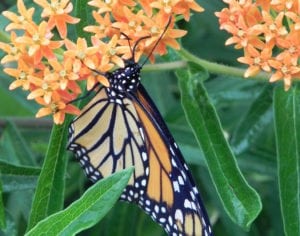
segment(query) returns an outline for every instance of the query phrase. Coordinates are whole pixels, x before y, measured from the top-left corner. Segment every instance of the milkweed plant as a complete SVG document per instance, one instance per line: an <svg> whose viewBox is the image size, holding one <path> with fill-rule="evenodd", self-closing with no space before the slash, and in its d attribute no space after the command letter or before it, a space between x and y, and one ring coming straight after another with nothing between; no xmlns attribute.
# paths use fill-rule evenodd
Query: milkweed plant
<svg viewBox="0 0 300 236"><path fill-rule="evenodd" d="M299 189L300 121L300 92L298 82L300 71L300 1L282 0L263 1L239 0L208 1L178 0L104 0L37 0L31 1L17 0L15 4L4 2L0 4L2 12L0 38L1 64L0 93L1 99L0 138L0 227L3 235L40 235L45 232L51 235L73 235L80 232L99 235L140 235L163 235L163 230L152 222L143 212L131 205L116 202L125 186L132 170L125 170L100 181L91 187L66 149L68 126L98 84L109 86L105 73L124 67L124 62L132 58L140 64L147 62L143 67L142 80L178 142L188 163L192 166L192 171L203 198L215 235L300 235L300 198Z"/></svg>

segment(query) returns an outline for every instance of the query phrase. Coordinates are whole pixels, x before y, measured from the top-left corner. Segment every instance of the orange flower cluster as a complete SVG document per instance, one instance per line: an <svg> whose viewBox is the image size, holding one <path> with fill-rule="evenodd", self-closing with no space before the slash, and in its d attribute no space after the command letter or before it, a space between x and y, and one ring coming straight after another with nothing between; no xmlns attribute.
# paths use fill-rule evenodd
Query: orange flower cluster
<svg viewBox="0 0 300 236"><path fill-rule="evenodd" d="M129 46L134 45L137 40L143 38L135 49L135 61L143 55L154 54L164 55L167 51L167 45L179 50L179 45L176 39L184 36L186 32L175 28L175 17L181 15L185 20L189 20L191 10L200 12L204 10L192 0L165 0L161 1L149 0L136 1L132 0L91 0L88 4L94 8L92 15L96 23L85 27L84 30L92 35L90 39L78 38L76 42L72 42L68 37L68 24L77 24L80 19L70 16L73 6L70 0L34 0L43 10L41 14L41 22L37 23L33 20L34 8L26 9L23 0L17 0L18 14L5 10L2 14L11 21L5 30L10 32L10 43L0 42L0 47L6 54L0 62L5 65L4 72L15 78L9 89L20 87L29 91L28 99L33 99L43 106L35 116L39 117L52 114L56 124L63 123L66 113L79 114L79 109L69 103L78 97L81 92L79 85L80 81L86 80L88 89L93 88L96 83L100 82L105 86L110 86L104 74L115 67L124 67L124 59L132 58L132 52ZM153 48L165 29L170 18L170 25L153 52ZM100 73L96 74L92 71L97 69ZM153 55L149 55L151 60L154 60Z"/></svg>
<svg viewBox="0 0 300 236"><path fill-rule="evenodd" d="M240 62L249 65L244 75L246 77L253 76L262 70L268 72L273 73L268 81L273 82L283 80L286 91L290 88L292 81L300 78L300 67L298 62L300 55L300 2L289 0L271 0L273 1L258 0L254 1L250 0L222 0L230 6L215 14L219 18L220 28L228 32L233 35L226 41L226 45L234 44L236 49L244 48L244 56L237 59Z"/></svg>

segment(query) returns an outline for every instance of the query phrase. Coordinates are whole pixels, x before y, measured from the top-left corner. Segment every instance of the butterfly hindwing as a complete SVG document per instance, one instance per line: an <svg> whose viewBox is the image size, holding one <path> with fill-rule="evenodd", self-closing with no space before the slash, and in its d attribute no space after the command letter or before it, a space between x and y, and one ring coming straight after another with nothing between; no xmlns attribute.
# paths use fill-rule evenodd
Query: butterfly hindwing
<svg viewBox="0 0 300 236"><path fill-rule="evenodd" d="M166 221L166 223L162 224L169 233L175 233L175 235L210 235L211 231L207 215L203 206L197 189L191 175L179 149L162 118L158 110L141 84L137 92L135 106L145 133L147 150L149 161L149 177L147 185L147 196L155 201L166 205L167 210L166 219L160 218L165 214L161 214L156 221Z"/></svg>

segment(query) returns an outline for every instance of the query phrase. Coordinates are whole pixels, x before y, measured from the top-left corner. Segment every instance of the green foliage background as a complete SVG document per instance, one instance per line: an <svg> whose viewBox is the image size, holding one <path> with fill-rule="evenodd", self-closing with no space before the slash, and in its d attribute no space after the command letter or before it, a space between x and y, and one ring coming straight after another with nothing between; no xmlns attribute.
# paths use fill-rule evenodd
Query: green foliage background
<svg viewBox="0 0 300 236"><path fill-rule="evenodd" d="M146 67L142 74L142 82L157 105L182 151L195 179L210 217L215 235L261 236L300 235L299 224L299 104L299 87L296 83L289 92L284 92L281 84L266 84L266 79L256 80L230 75L230 69L216 73L184 51L178 53L171 51L169 55L158 59L157 63L184 60L190 61L184 69L161 71L159 65ZM116 201L128 178L131 170L120 173L91 187L83 172L71 153L66 151L67 127L72 117L68 117L65 125L53 127L50 119L34 119L38 106L25 99L27 94L20 90L8 91L10 80L1 70L0 75L0 197L0 235L40 235L44 232L55 235L93 235L116 236L120 235L153 236L165 235L162 229L157 225L142 211L134 205ZM218 22L213 12L221 10L224 5L219 0L198 1L207 10L203 13L193 15L188 23L180 21L177 26L190 31L182 41L183 48L200 58L233 67L242 67L235 60L242 53L224 45L227 35L218 29ZM85 1L76 1L78 11L84 18ZM0 9L15 9L10 1L1 1ZM0 20L0 31L3 35L7 20L1 15ZM71 37L76 39L76 33L82 34L79 28L74 28ZM28 7L32 5L32 1L25 1ZM49 226L58 231L47 231Z"/></svg>

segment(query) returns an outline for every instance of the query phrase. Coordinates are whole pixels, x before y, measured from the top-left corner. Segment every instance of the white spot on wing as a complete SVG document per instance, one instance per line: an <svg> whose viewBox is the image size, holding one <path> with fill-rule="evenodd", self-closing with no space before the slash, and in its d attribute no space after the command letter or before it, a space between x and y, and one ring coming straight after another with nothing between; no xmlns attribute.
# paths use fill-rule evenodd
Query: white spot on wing
<svg viewBox="0 0 300 236"><path fill-rule="evenodd" d="M175 219L181 222L182 225L183 223L183 214L181 210L179 209L178 208L175 212Z"/></svg>
<svg viewBox="0 0 300 236"><path fill-rule="evenodd" d="M147 161L147 156L146 152L142 152L142 157L143 161Z"/></svg>
<svg viewBox="0 0 300 236"><path fill-rule="evenodd" d="M159 212L159 208L158 205L155 205L154 210L157 214Z"/></svg>
<svg viewBox="0 0 300 236"><path fill-rule="evenodd" d="M180 185L184 185L184 181L182 177L180 175L178 178L178 181Z"/></svg>
<svg viewBox="0 0 300 236"><path fill-rule="evenodd" d="M187 208L192 208L191 203L188 199L185 199L184 203L184 207Z"/></svg>
<svg viewBox="0 0 300 236"><path fill-rule="evenodd" d="M145 141L143 129L140 127L139 130L143 141Z"/></svg>
<svg viewBox="0 0 300 236"><path fill-rule="evenodd" d="M174 151L172 147L170 147L170 150L173 156L175 156L175 155Z"/></svg>
<svg viewBox="0 0 300 236"><path fill-rule="evenodd" d="M173 220L171 216L169 216L168 219L169 225L173 225Z"/></svg>
<svg viewBox="0 0 300 236"><path fill-rule="evenodd" d="M180 192L180 190L179 185L177 181L173 181L173 185L175 193L176 192Z"/></svg>
<svg viewBox="0 0 300 236"><path fill-rule="evenodd" d="M173 157L171 160L173 166L176 167L177 167L177 165Z"/></svg>
<svg viewBox="0 0 300 236"><path fill-rule="evenodd" d="M122 101L120 99L116 99L115 102L121 105L122 105Z"/></svg>

